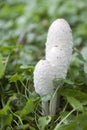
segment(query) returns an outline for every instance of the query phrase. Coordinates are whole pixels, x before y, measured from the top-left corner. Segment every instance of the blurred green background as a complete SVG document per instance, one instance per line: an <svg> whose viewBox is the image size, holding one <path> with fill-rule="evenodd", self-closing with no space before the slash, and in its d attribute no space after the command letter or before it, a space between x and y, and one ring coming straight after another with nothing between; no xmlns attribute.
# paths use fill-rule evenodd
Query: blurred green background
<svg viewBox="0 0 87 130"><path fill-rule="evenodd" d="M73 41L74 47L73 55L70 67L68 72L67 79L69 79L65 81L65 86L70 87L72 90L67 90L61 94L63 97L63 103L61 109L64 107L66 102L69 104L67 111L68 112L64 111L63 115L60 114L61 119L67 114L68 114L71 109L70 104L72 107L78 104L79 107L83 107L83 101L86 106L83 111L83 115L78 118L73 117L74 125L70 123L70 129L66 128L57 130L73 130L75 127L75 130L80 130L77 127L79 123L75 124L77 122L83 122L83 116L86 121L87 117L87 113L85 114L87 107L87 96L86 92L87 84L87 0L0 0L0 126L1 130L29 130L41 130L38 125L43 128L43 130L51 130L55 127L54 120L57 120L58 116L54 118L49 117L48 121L44 116L44 118L40 117L41 113L37 111L41 111L41 106L37 107L40 99L34 91L33 82L33 73L34 67L38 60L44 57L45 48L45 44L47 36L48 29L50 25L55 19L60 18L65 18L70 25L72 29L73 35ZM69 93L74 98L77 100L66 100L64 97L70 96ZM87 128L85 121L82 125L82 130L86 130ZM77 93L77 99L74 94L74 90ZM79 110L77 110L77 115L80 115ZM71 120L67 120L68 126ZM49 123L50 121L50 126L47 126ZM81 92L85 92L85 96L83 93ZM77 103L81 101L81 104ZM45 128L46 125L46 129Z"/></svg>
<svg viewBox="0 0 87 130"><path fill-rule="evenodd" d="M72 29L73 33L73 39L74 46L78 48L78 49L82 49L84 47L82 46L87 46L87 0L65 0L31 0L24 0L26 1L20 0L4 0L0 1L0 49L4 54L9 53L15 48L18 46L22 45L22 49L20 46L19 53L19 58L17 62L16 63L18 62L18 64L33 64L42 57L44 56L44 50L47 34L48 29L50 25L54 20L58 18L62 18L66 19L69 23Z"/></svg>

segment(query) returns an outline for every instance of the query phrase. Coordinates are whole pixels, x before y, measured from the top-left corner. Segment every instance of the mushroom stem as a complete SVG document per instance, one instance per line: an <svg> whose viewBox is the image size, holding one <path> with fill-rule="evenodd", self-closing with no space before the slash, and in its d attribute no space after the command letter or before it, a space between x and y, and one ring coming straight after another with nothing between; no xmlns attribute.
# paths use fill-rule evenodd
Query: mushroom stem
<svg viewBox="0 0 87 130"><path fill-rule="evenodd" d="M57 91L53 96L51 100L50 99L49 111L50 115L55 115L56 114L57 102Z"/></svg>
<svg viewBox="0 0 87 130"><path fill-rule="evenodd" d="M56 88L56 90L55 90L53 95L50 101L49 110L49 114L51 115L55 115L58 109L59 109L60 101L60 96L58 92L59 87L60 89L60 84L59 86L54 85Z"/></svg>
<svg viewBox="0 0 87 130"><path fill-rule="evenodd" d="M48 101L44 102L46 101L42 101L42 103L43 115L49 115L49 102Z"/></svg>

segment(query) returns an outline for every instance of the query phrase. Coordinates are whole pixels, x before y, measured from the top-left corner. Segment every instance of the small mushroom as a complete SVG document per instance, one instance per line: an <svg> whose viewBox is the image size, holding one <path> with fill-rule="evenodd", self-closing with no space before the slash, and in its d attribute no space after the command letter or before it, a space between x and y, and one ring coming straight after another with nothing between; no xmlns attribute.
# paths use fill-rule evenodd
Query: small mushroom
<svg viewBox="0 0 87 130"><path fill-rule="evenodd" d="M53 91L53 85L52 81L53 77L52 67L49 61L45 60L40 60L37 64L34 71L34 82L35 90L39 95L43 96L49 94L51 94Z"/></svg>
<svg viewBox="0 0 87 130"><path fill-rule="evenodd" d="M34 71L34 83L35 91L41 96L43 96L49 94L51 96L52 96L54 91L53 88L53 78L54 80L53 70L51 69L53 69L50 63L48 62L50 61L44 60L40 60L37 64ZM44 111L44 112L47 116L49 113L49 106L48 101L44 102L43 100L42 102L42 107Z"/></svg>

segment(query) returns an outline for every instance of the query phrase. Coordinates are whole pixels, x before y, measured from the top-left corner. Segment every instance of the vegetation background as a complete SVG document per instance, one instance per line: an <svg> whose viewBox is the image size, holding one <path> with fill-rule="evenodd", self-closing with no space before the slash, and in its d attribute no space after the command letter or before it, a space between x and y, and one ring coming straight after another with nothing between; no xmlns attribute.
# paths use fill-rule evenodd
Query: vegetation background
<svg viewBox="0 0 87 130"><path fill-rule="evenodd" d="M87 0L24 0L0 0L0 130L59 130L87 130ZM73 33L73 43L74 43L72 60L68 72L66 80L61 80L62 84L59 91L61 97L60 100L60 107L58 113L54 116L50 116L46 117L41 115L41 106L40 102L42 97L44 101L45 100L49 100L49 96L41 97L35 93L33 85L33 73L34 67L38 60L44 57L44 51L47 34L48 29L51 23L58 18L62 18L66 19L69 23L72 29Z"/></svg>

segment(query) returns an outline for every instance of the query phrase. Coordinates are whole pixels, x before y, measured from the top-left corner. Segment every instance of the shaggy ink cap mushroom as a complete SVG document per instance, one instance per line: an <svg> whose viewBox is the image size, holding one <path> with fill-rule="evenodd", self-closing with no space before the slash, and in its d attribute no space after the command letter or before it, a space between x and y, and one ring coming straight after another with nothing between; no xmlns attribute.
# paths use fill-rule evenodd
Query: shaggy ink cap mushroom
<svg viewBox="0 0 87 130"><path fill-rule="evenodd" d="M50 61L44 60L40 60L37 64L34 71L34 84L35 90L38 94L42 96L48 94L52 94L53 92L53 81L52 83L53 80L53 76L54 78L53 73L52 69L53 69L50 63L48 62Z"/></svg>
<svg viewBox="0 0 87 130"><path fill-rule="evenodd" d="M72 38L72 33L71 29L69 25L66 21L67 20L62 19L58 19L53 22L48 31L47 39L46 44L46 54L45 56L46 60L40 60L35 67L34 74L34 84L35 90L38 94L42 96L48 94L54 95L52 94L56 91L55 90L53 83L53 80L56 78L61 78L65 79L70 62L72 54L72 47L73 43ZM57 97L58 97L57 92L52 100L50 100L50 103L42 101L42 107L46 112L46 114L54 115L56 112L57 102L58 104Z"/></svg>
<svg viewBox="0 0 87 130"><path fill-rule="evenodd" d="M64 48L68 50L68 48L71 52L73 43L72 36L72 31L69 25L66 20L62 19L58 19L54 21L51 25L48 31L47 39L46 44L46 54L52 47L56 46Z"/></svg>
<svg viewBox="0 0 87 130"><path fill-rule="evenodd" d="M67 72L70 62L72 54L72 48L73 42L72 37L72 33L71 29L69 25L66 21L67 20L62 19L58 19L54 21L50 27L48 31L46 46L46 60L48 60L51 64L51 65L55 67L54 71L56 78L65 78L67 73Z"/></svg>

